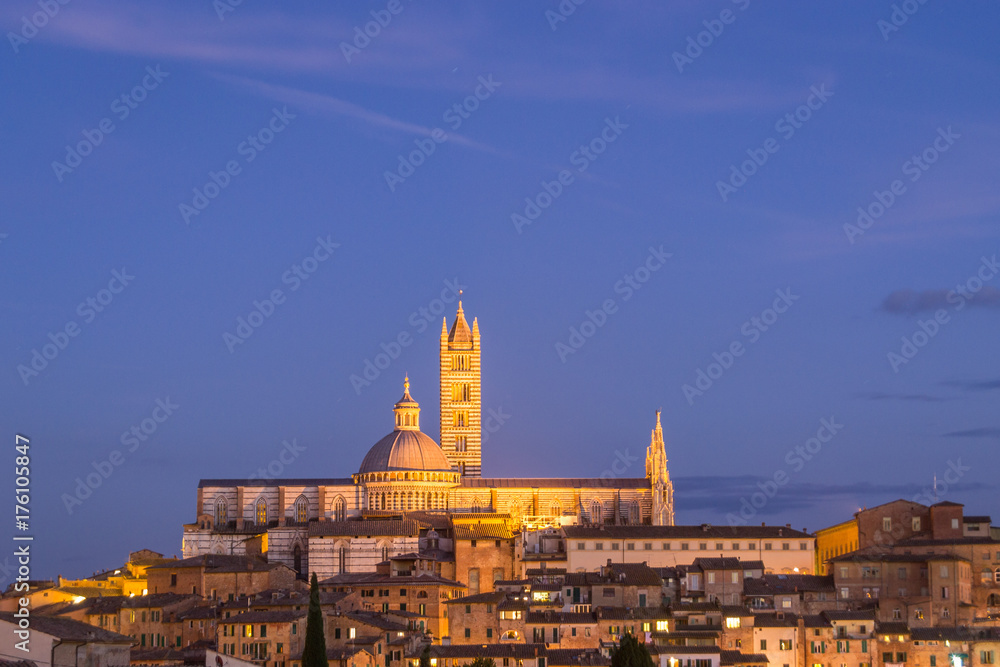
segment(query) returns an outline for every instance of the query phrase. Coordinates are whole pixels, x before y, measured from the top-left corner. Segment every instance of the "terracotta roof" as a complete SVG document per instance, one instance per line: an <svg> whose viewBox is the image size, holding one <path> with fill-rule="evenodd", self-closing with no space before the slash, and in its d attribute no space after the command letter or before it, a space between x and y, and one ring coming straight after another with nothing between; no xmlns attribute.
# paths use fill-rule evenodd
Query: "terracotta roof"
<svg viewBox="0 0 1000 667"><path fill-rule="evenodd" d="M413 520L362 520L360 521L314 521L309 523L309 536L402 536L417 537L419 533L419 525Z"/></svg>
<svg viewBox="0 0 1000 667"><path fill-rule="evenodd" d="M563 612L555 611L529 611L525 620L526 624L533 625L593 624L597 624L597 619L594 613Z"/></svg>
<svg viewBox="0 0 1000 667"><path fill-rule="evenodd" d="M572 667L576 666L587 667L598 667L610 665L610 658L606 657L597 649L548 649L546 653L547 664L553 667Z"/></svg>
<svg viewBox="0 0 1000 667"><path fill-rule="evenodd" d="M737 650L722 650L720 656L720 665L727 666L754 664L768 664L769 660L765 654L747 654Z"/></svg>
<svg viewBox="0 0 1000 667"><path fill-rule="evenodd" d="M986 515L977 515L973 516L963 516L963 523L991 523L991 517Z"/></svg>
<svg viewBox="0 0 1000 667"><path fill-rule="evenodd" d="M383 615L377 613L361 611L352 611L344 614L344 616L356 621L382 630L391 631L404 631L408 628L406 625L389 619Z"/></svg>
<svg viewBox="0 0 1000 667"><path fill-rule="evenodd" d="M281 565L276 563L269 563L260 557L217 554L205 554L158 565L151 566L148 570L166 570L188 568L206 568L206 571L221 572L268 571Z"/></svg>
<svg viewBox="0 0 1000 667"><path fill-rule="evenodd" d="M771 613L761 614L759 613L754 615L754 627L796 627L799 616L789 613L782 613L780 619L776 613Z"/></svg>
<svg viewBox="0 0 1000 667"><path fill-rule="evenodd" d="M444 602L446 604L498 604L507 598L503 592L487 592L463 597L450 599Z"/></svg>
<svg viewBox="0 0 1000 667"><path fill-rule="evenodd" d="M877 632L881 634L900 635L910 635L910 630L906 623L902 622L889 622L881 623L877 623Z"/></svg>
<svg viewBox="0 0 1000 667"><path fill-rule="evenodd" d="M129 637L99 628L84 622L63 618L32 615L31 620L31 628L40 632L51 635L63 641L123 644L131 645L133 640ZM0 619L14 625L18 625L18 620L12 612L0 612Z"/></svg>
<svg viewBox="0 0 1000 667"><path fill-rule="evenodd" d="M505 523L494 523L473 524L456 524L454 527L454 539L459 540L486 539L497 539L508 540L513 539L514 535L513 531Z"/></svg>
<svg viewBox="0 0 1000 667"><path fill-rule="evenodd" d="M594 611L599 620L661 620L668 619L672 617L670 610L666 608L644 607L597 607Z"/></svg>
<svg viewBox="0 0 1000 667"><path fill-rule="evenodd" d="M495 644L484 644L452 645L448 646L438 645L430 645L430 652L432 657L441 658L473 658L480 657L530 659L540 656L546 656L547 650L545 644L493 643Z"/></svg>
<svg viewBox="0 0 1000 667"><path fill-rule="evenodd" d="M240 486L255 488L260 487L277 487L281 486L292 487L339 486L354 486L353 480L349 478L301 478L279 479L244 479L235 478L223 479L200 479L198 488L218 487L223 488L234 488Z"/></svg>
<svg viewBox="0 0 1000 667"><path fill-rule="evenodd" d="M743 579L743 585L744 595L770 595L788 593L826 591L831 591L835 589L834 576L804 575L764 575L759 578Z"/></svg>
<svg viewBox="0 0 1000 667"><path fill-rule="evenodd" d="M839 610L827 610L820 613L830 621L853 621L857 620L870 621L876 620L875 614L874 610L859 610L855 611Z"/></svg>

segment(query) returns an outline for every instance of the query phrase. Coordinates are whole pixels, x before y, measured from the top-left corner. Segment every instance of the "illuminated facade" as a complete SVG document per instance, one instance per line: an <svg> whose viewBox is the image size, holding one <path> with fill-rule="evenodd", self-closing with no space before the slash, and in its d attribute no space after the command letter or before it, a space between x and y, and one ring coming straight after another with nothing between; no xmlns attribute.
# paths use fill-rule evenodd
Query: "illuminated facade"
<svg viewBox="0 0 1000 667"><path fill-rule="evenodd" d="M412 397L407 377L403 395L394 407L394 430L370 448L358 471L350 477L273 480L201 480L198 490L198 522L184 526L183 556L187 557L209 553L242 554L267 551L269 561L284 563L301 573L316 571L320 578L346 572L371 572L378 561L418 549L418 528L403 513L417 511L455 514L480 512L509 514L513 529L536 529L569 525L674 525L673 497L659 412L647 451L644 477L560 478L482 478L480 333L477 319L469 328L460 302L453 326L442 328L440 347L441 445L419 430L420 405Z"/></svg>

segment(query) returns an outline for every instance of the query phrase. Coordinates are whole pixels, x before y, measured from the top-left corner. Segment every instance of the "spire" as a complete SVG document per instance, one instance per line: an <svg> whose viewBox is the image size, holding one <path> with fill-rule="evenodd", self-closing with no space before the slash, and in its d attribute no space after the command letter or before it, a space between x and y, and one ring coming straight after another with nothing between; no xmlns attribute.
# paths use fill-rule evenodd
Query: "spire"
<svg viewBox="0 0 1000 667"><path fill-rule="evenodd" d="M395 430L419 430L419 416L420 410L419 405L411 396L409 391L410 383L407 375L404 380L404 394L394 406L395 424Z"/></svg>
<svg viewBox="0 0 1000 667"><path fill-rule="evenodd" d="M465 317L461 299L460 297L456 317L448 336L449 343L471 343L473 339L471 330ZM460 296L462 292L460 289Z"/></svg>
<svg viewBox="0 0 1000 667"><path fill-rule="evenodd" d="M650 444L647 450L646 465L646 476L653 481L662 477L666 477L666 466L667 460L665 452L665 446L661 421L661 410L656 410L656 423L654 428L651 433L651 439Z"/></svg>

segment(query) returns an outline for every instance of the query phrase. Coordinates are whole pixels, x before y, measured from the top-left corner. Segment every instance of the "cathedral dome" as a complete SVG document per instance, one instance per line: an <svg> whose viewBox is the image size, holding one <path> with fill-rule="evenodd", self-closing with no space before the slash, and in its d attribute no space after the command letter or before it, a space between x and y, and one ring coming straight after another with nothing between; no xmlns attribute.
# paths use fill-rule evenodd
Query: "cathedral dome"
<svg viewBox="0 0 1000 667"><path fill-rule="evenodd" d="M361 465L359 473L414 470L421 471L442 471L451 472L452 467L444 453L433 439L419 431L397 429L380 440L369 450Z"/></svg>
<svg viewBox="0 0 1000 667"><path fill-rule="evenodd" d="M394 405L395 421L395 430L372 446L363 460L358 474L378 472L405 471L419 471L452 472L452 466L444 452L434 440L419 430L419 404L409 395L409 381L406 377L403 397Z"/></svg>

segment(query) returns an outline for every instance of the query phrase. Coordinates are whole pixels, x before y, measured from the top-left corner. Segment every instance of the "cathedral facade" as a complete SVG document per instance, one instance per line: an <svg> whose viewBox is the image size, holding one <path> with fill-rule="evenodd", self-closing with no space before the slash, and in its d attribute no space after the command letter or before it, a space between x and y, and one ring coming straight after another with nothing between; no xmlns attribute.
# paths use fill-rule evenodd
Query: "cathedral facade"
<svg viewBox="0 0 1000 667"><path fill-rule="evenodd" d="M440 345L440 443L420 431L420 405L411 397L408 377L404 383L403 395L393 408L393 430L369 448L357 472L349 477L269 480L205 479L198 484L196 522L184 526L183 557L212 553L239 554L266 552L270 561L283 562L303 574L315 572L322 578L348 572L373 572L377 563L394 556L419 551L428 526L410 514L426 517L476 513L505 514L513 530L533 530L579 524L674 525L673 490L669 475L659 412L647 452L644 478L575 478L545 477L491 478L482 476L480 332L477 319L470 328L460 303L452 327L443 322Z"/></svg>

